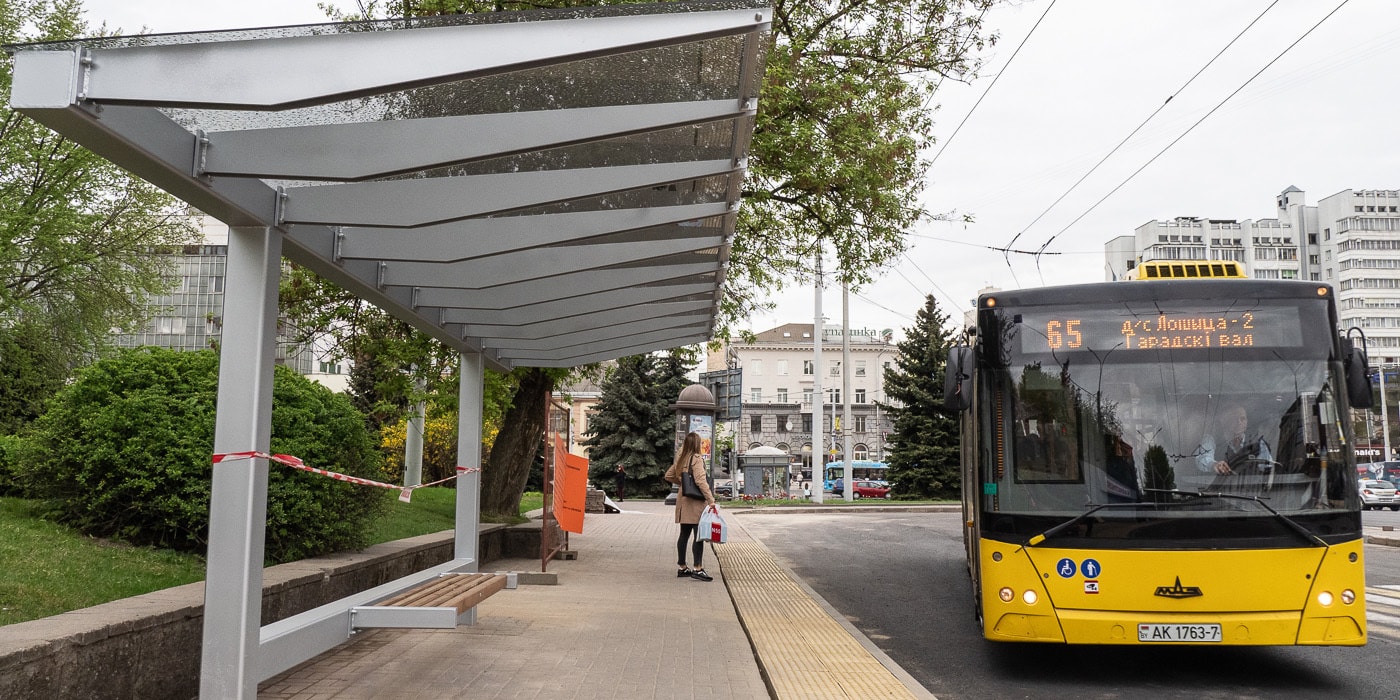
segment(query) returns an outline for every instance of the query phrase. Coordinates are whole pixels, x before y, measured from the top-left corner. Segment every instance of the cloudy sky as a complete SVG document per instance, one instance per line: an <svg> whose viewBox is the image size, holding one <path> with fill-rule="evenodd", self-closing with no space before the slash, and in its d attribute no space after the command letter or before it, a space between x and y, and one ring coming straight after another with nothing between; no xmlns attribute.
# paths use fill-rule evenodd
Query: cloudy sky
<svg viewBox="0 0 1400 700"><path fill-rule="evenodd" d="M910 232L911 249L901 263L850 297L852 327L900 330L910 325L926 294L933 293L944 310L959 317L983 286L1008 288L1105 280L1103 244L1148 221L1183 216L1245 219L1274 217L1274 196L1292 184L1306 192L1308 204L1344 189L1400 189L1400 115L1393 87L1400 60L1400 3L1390 0L1011 0L989 11L985 21L1001 40L984 54L982 76L968 84L943 83L924 202L931 211L975 218L973 224L930 222ZM326 21L314 0L87 0L89 19L125 30L169 32ZM808 287L776 295L777 311L751 320L752 331L812 319L814 292ZM829 323L841 322L841 291L828 288L822 305ZM1077 187L1070 188L1160 107L1160 112ZM1020 233L1013 248L1046 254L1000 253Z"/></svg>

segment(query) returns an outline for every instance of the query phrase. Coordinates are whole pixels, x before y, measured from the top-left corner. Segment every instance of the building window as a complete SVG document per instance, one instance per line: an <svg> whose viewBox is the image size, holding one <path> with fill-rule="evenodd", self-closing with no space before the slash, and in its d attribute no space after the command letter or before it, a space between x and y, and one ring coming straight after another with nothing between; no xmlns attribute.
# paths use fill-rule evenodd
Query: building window
<svg viewBox="0 0 1400 700"><path fill-rule="evenodd" d="M776 373L781 376L785 376L789 374L788 367L788 360L776 360Z"/></svg>
<svg viewBox="0 0 1400 700"><path fill-rule="evenodd" d="M814 366L812 360L803 360L803 375L807 375L809 376L814 374Z"/></svg>
<svg viewBox="0 0 1400 700"><path fill-rule="evenodd" d="M762 415L751 415L751 433L761 433L763 429L762 426Z"/></svg>
<svg viewBox="0 0 1400 700"><path fill-rule="evenodd" d="M777 403L787 403L789 399L788 398L788 388L777 388Z"/></svg>
<svg viewBox="0 0 1400 700"><path fill-rule="evenodd" d="M853 416L853 430L858 433L864 433L867 429L867 417L862 415Z"/></svg>
<svg viewBox="0 0 1400 700"><path fill-rule="evenodd" d="M762 376L763 372L763 364L761 359L753 359L749 361L749 374L753 376Z"/></svg>
<svg viewBox="0 0 1400 700"><path fill-rule="evenodd" d="M829 372L830 376L841 376L841 361L835 360L830 362L829 368Z"/></svg>
<svg viewBox="0 0 1400 700"><path fill-rule="evenodd" d="M866 376L866 362L863 360L856 360L854 366L854 376L858 377L862 377Z"/></svg>
<svg viewBox="0 0 1400 700"><path fill-rule="evenodd" d="M862 388L854 390L854 398L853 402L856 404L862 404L866 403L866 390Z"/></svg>
<svg viewBox="0 0 1400 700"><path fill-rule="evenodd" d="M868 447L863 444L857 444L853 446L853 460L865 460L869 459Z"/></svg>
<svg viewBox="0 0 1400 700"><path fill-rule="evenodd" d="M762 402L762 392L761 388L753 387L755 388L751 388L751 392L750 401L754 403Z"/></svg>
<svg viewBox="0 0 1400 700"><path fill-rule="evenodd" d="M777 418L777 432L781 434L787 433L790 429L791 420L790 416L779 415Z"/></svg>
<svg viewBox="0 0 1400 700"><path fill-rule="evenodd" d="M833 405L837 405L841 404L841 389L830 389L828 392L829 403Z"/></svg>
<svg viewBox="0 0 1400 700"><path fill-rule="evenodd" d="M813 389L803 389L803 406L811 407L813 401Z"/></svg>
<svg viewBox="0 0 1400 700"><path fill-rule="evenodd" d="M802 417L802 429L804 433L811 434L813 427L811 414L804 414Z"/></svg>

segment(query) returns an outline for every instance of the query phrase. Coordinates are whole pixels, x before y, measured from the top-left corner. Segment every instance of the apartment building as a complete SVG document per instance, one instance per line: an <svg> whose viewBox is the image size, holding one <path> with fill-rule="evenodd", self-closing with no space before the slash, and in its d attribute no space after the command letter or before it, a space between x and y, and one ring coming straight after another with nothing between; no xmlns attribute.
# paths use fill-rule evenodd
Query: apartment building
<svg viewBox="0 0 1400 700"><path fill-rule="evenodd" d="M706 372L735 367L740 368L743 394L742 414L735 427L735 444L741 453L760 446L771 446L790 454L792 464L801 463L804 470L811 469L813 424L819 420L827 461L843 458L844 436L849 433L853 439L852 459L885 460L887 436L893 422L879 403L889 403L883 392L884 369L892 366L898 354L891 330L851 329L850 366L843 366L841 326L826 326L823 330L822 367L816 367L813 355L813 324L787 324L757 334L751 343L734 342L708 356ZM824 398L822 415L813 417L815 378L820 370ZM849 425L842 424L843 410L849 404L852 416ZM850 373L850 396L843 395L843 378Z"/></svg>

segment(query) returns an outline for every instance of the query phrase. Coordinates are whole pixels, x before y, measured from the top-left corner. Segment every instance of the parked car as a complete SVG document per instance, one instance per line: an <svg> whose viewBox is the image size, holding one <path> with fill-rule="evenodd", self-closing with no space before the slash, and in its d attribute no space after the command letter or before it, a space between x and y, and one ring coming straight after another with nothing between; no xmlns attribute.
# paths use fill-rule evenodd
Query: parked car
<svg viewBox="0 0 1400 700"><path fill-rule="evenodd" d="M734 499L735 494L734 482L730 480L716 481L714 488L714 494L716 498Z"/></svg>
<svg viewBox="0 0 1400 700"><path fill-rule="evenodd" d="M852 494L853 498L889 498L889 494L890 490L888 486L875 481L853 481Z"/></svg>
<svg viewBox="0 0 1400 700"><path fill-rule="evenodd" d="M1400 498L1394 485L1387 481L1372 479L1361 479L1357 482L1364 509L1381 508L1387 507L1400 512Z"/></svg>

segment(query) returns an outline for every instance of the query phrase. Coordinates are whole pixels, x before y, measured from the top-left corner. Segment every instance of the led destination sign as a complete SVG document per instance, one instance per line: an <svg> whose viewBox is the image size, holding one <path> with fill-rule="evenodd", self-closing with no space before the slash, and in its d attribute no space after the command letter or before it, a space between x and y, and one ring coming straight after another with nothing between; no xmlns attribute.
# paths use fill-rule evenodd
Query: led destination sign
<svg viewBox="0 0 1400 700"><path fill-rule="evenodd" d="M1244 348L1263 347L1299 347L1304 345L1298 308L1278 306L1225 311L1197 309L1164 311L1142 314L1132 314L1123 309L1090 309L1077 313L1021 314L1021 351L1025 353L1059 352L1092 349L1102 351L1113 349L1134 350Z"/></svg>

